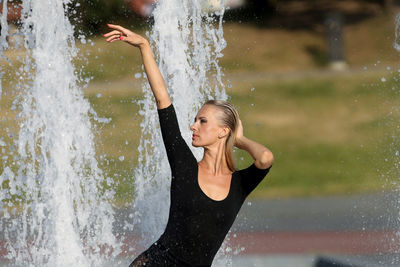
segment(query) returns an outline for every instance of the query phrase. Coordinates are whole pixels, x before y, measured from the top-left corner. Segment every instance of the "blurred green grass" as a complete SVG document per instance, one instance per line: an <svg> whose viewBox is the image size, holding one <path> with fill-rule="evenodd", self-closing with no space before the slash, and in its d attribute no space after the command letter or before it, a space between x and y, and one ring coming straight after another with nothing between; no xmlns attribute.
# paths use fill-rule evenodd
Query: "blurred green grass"
<svg viewBox="0 0 400 267"><path fill-rule="evenodd" d="M399 113L397 109L400 103L398 80L399 76L396 69L397 54L389 53L387 43L378 44L382 62L373 66L376 59L375 50L378 42L369 42L368 33L360 39L360 26L356 25L347 29L345 33L351 37L348 46L352 47L357 38L365 41L364 49L349 55L350 66L368 65L368 70L363 71L352 69L343 73L323 72L303 48L312 45L323 46L323 39L308 32L287 33L252 28L242 25L230 24L225 26L225 34L228 44L221 62L228 80L232 83L232 88L227 89L232 103L238 108L247 136L269 147L275 155L275 163L268 176L253 193L253 197L268 198L373 192L392 189L396 175L393 167L398 160L396 155ZM79 45L81 57L74 62L83 78L94 77L92 81L84 92L99 117L111 118L111 122L104 125L97 124L97 151L104 173L115 180L116 203L120 204L133 199L133 172L137 163L137 149L140 138L140 118L135 101L141 98L141 85L143 78L135 79L133 74L143 72L138 50L124 44L109 44L99 37L92 40L92 45ZM4 96L0 99L1 108L0 114L3 119L0 129L0 134L8 144L14 138L9 136L18 131L14 118L17 112L11 109L15 93L10 91L10 85L18 78L13 74L20 66L15 64L5 70ZM235 154L238 169L251 164L249 154L238 150ZM371 27L383 22L387 26L388 22L378 18L368 22ZM309 70L309 74L293 72L275 76L270 73ZM376 33L374 40L383 35L386 31ZM16 57L15 53L8 53L9 58ZM240 38L245 32L249 38ZM13 149L9 145L4 151ZM392 67L386 70L382 65ZM248 40L257 40L254 44ZM382 83L382 76L387 80Z"/></svg>
<svg viewBox="0 0 400 267"><path fill-rule="evenodd" d="M320 78L300 78L290 81L267 81L256 84L254 92L242 90L232 95L232 101L239 109L249 136L267 145L274 153L276 161L269 176L253 194L258 197L284 197L355 193L377 191L390 188L386 179L381 176L392 169L393 164L396 160L391 149L394 145L391 137L395 132L399 114L392 111L399 103L397 80L397 75L387 77L387 82L381 82L382 73L369 73L349 75L334 74L330 77ZM245 167L250 159L241 152L238 159L245 158L238 166Z"/></svg>
<svg viewBox="0 0 400 267"><path fill-rule="evenodd" d="M372 192L391 188L389 183L381 176L392 168L395 159L391 150L393 141L389 134L396 131L395 121L399 119L399 114L391 112L400 100L397 86L396 75L387 73L387 82L381 82L382 72L363 72L352 75L336 74L322 78L303 77L294 79L282 80L265 79L252 84L253 90L243 81L232 82L233 86L228 92L231 97L230 101L237 107L244 125L245 134L270 148L275 154L275 163L270 173L253 194L253 197L267 198ZM140 118L137 114L137 105L131 102L141 97L140 91L128 88L123 94L118 88L102 93L102 97L97 97L95 86L88 89L87 96L98 114L113 119L111 123L103 127L100 138L102 142L100 149L106 154L110 161L106 172L113 175L119 182L117 193L118 202L132 197L133 184L132 175L137 159L136 149L140 136ZM242 151L236 151L235 155L238 168L244 168L252 162L248 154ZM117 159L122 155L126 158L123 162Z"/></svg>
<svg viewBox="0 0 400 267"><path fill-rule="evenodd" d="M263 79L249 84L244 80L233 81L228 93L231 97L230 101L237 107L244 125L245 135L264 144L272 150L275 156L275 163L268 176L253 193L253 197L267 198L320 195L380 191L385 188L390 189L390 185L381 175L389 171L397 159L393 155L393 136L396 132L399 113L393 112L400 100L397 83L397 74L386 73L387 81L381 82L382 72L363 72L352 75L334 74L324 78L314 77L298 77L294 79ZM132 200L133 194L133 173L137 160L137 149L140 138L140 125L141 118L138 114L138 106L134 102L142 97L140 89L140 81L135 81L132 76L124 80L105 83L92 83L84 93L99 116L112 119L110 123L97 126L97 148L98 156L103 155L101 162L105 174L115 180L116 204ZM4 108L0 111L4 117L10 117L2 123L9 126L1 128L1 136L7 136L5 128L17 130L13 117L16 113ZM242 151L236 151L235 155L238 168L244 168L252 162L248 154ZM2 107L10 107L11 97L2 97ZM122 155L124 160L119 160Z"/></svg>

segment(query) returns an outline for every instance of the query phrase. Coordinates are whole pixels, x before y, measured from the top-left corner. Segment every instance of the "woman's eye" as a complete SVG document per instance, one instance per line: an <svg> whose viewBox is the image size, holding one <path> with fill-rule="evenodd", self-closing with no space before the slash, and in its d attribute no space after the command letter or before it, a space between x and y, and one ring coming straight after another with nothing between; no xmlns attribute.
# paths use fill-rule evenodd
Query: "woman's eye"
<svg viewBox="0 0 400 267"><path fill-rule="evenodd" d="M208 121L204 120L200 120L201 123L206 123Z"/></svg>

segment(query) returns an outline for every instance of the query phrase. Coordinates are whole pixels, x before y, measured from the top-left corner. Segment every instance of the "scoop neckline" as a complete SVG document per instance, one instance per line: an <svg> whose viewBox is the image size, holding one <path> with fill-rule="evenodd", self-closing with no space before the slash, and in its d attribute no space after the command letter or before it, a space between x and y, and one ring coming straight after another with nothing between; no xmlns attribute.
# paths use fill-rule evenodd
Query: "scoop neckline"
<svg viewBox="0 0 400 267"><path fill-rule="evenodd" d="M213 199L206 194L201 188L199 184L199 170L198 161L196 164L197 171L196 174L196 185L198 189L204 197L213 202L219 203L223 202L229 198L231 194L232 189L233 177L236 172L237 171L232 172L231 177L230 186L229 184L229 189L228 193L224 199L218 200Z"/></svg>

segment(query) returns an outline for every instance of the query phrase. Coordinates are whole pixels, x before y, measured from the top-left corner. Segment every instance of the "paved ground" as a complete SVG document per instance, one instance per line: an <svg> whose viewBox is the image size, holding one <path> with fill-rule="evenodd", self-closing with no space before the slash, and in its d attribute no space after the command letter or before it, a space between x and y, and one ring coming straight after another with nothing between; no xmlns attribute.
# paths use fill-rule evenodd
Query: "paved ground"
<svg viewBox="0 0 400 267"><path fill-rule="evenodd" d="M376 230L399 229L400 224L398 215L400 214L399 205L400 197L395 192L386 193L357 195L339 196L274 200L251 200L244 204L236 222L232 228L236 231L318 231L334 230L338 231L343 230Z"/></svg>
<svg viewBox="0 0 400 267"><path fill-rule="evenodd" d="M396 192L375 194L295 199L260 201L251 201L244 206L233 228L237 235L242 234L237 243L247 244L247 248L241 257L235 259L234 266L353 266L400 266L398 255L400 243L397 234L399 227L399 197Z"/></svg>
<svg viewBox="0 0 400 267"><path fill-rule="evenodd" d="M356 195L313 198L303 198L276 200L252 200L245 202L232 229L230 236L230 245L240 251L239 255L233 256L233 267L243 267L252 266L259 267L270 266L287 267L360 266L400 266L399 252L400 244L396 231L400 229L399 214L399 196L395 193L382 193L380 194ZM137 233L131 232L128 241L131 245L137 243ZM125 218L129 215L128 210L121 210L116 214L120 219ZM122 265L127 264L128 259L122 259ZM120 228L114 231L121 232Z"/></svg>
<svg viewBox="0 0 400 267"><path fill-rule="evenodd" d="M397 256L397 252L400 251L400 244L397 234L399 228L399 197L395 192L386 193L359 195L269 200L252 200L245 202L232 229L230 245L242 251L239 255L233 257L233 266L254 266L258 267L269 266L329 266L334 263L338 266L400 266L400 261ZM125 217L126 211L120 211L119 217ZM137 237L133 233L131 241L133 245Z"/></svg>

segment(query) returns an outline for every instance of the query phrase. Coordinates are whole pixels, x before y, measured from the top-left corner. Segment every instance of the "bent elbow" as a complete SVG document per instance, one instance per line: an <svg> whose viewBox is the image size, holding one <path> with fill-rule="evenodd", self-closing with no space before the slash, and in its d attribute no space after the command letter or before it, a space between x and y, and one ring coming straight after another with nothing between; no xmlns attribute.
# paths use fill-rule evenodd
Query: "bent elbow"
<svg viewBox="0 0 400 267"><path fill-rule="evenodd" d="M274 160L274 157L272 152L268 150L264 152L263 153L259 161L259 167L262 169L266 169L273 165Z"/></svg>

